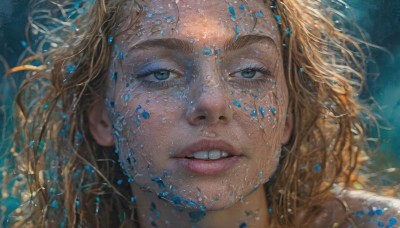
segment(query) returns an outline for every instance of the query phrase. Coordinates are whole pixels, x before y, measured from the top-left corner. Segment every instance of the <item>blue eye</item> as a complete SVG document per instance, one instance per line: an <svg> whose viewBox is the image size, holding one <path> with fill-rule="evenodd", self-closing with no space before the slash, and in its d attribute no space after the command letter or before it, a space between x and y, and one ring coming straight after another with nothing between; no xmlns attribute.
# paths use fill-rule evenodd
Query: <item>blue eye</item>
<svg viewBox="0 0 400 228"><path fill-rule="evenodd" d="M250 78L248 79L254 78L257 72L255 69L246 69L242 71L241 72L241 76L245 78Z"/></svg>
<svg viewBox="0 0 400 228"><path fill-rule="evenodd" d="M171 75L171 71L165 70L161 70L153 73L154 74L154 78L156 78L158 80L165 80L169 79L170 75Z"/></svg>

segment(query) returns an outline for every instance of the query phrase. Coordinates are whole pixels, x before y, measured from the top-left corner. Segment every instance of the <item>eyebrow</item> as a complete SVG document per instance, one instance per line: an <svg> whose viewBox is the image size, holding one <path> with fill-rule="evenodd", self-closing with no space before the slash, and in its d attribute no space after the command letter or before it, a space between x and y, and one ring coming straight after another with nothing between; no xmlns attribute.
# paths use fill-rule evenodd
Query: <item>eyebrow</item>
<svg viewBox="0 0 400 228"><path fill-rule="evenodd" d="M136 44L128 49L141 49L160 48L164 48L172 50L178 50L182 52L190 54L194 51L194 44L188 41L175 38L162 38L160 39L152 39L143 41ZM276 46L275 42L270 36L260 35L255 35L245 35L237 37L233 37L226 41L224 45L223 50L227 52L244 48L245 47L262 42L272 42Z"/></svg>

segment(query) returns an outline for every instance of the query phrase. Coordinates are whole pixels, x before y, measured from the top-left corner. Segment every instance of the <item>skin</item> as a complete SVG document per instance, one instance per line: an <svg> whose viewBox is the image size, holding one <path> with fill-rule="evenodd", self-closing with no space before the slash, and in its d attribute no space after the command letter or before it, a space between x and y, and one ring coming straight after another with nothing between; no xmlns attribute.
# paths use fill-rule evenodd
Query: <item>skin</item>
<svg viewBox="0 0 400 228"><path fill-rule="evenodd" d="M262 186L276 170L281 146L288 142L292 129L291 115L287 115L288 97L280 47L280 39L273 15L262 1L246 1L244 11L238 6L243 2L186 0L182 1L153 1L146 6L146 10L133 25L126 22L121 24L115 40L114 60L111 65L106 99L99 98L89 111L89 127L96 142L103 146L116 146L120 161L131 184L132 194L135 198L140 227L164 226L179 227L190 227L194 224L198 227L238 227L244 223L250 227L268 227L268 206ZM234 166L225 171L214 174L198 174L182 168L175 157L190 144L203 140L222 140L232 145L240 156ZM333 227L347 227L346 212L338 201L328 201L312 227L319 227L329 224ZM363 199L347 194L341 198L354 205L350 211L357 211L365 205ZM247 36L262 38L235 49L225 47ZM186 44L185 48L165 45L172 39ZM205 216L195 221L189 215L194 212L200 215L206 207ZM195 206L184 203L177 206L172 197L176 196L183 202L193 202ZM366 225L369 219L356 217L355 222ZM236 20L228 10L230 5L235 6ZM246 69L255 74L253 78L246 78L250 73ZM254 13L264 13L255 20ZM166 74L170 76L165 80L159 80ZM261 106L266 109L265 113L259 112ZM297 224L302 224L301 213ZM127 15L134 15L134 12L126 11ZM166 193L161 199L156 195ZM162 42L147 42L161 39ZM253 69L268 69L268 72ZM253 109L258 114L252 115Z"/></svg>
<svg viewBox="0 0 400 228"><path fill-rule="evenodd" d="M122 23L120 30L126 30L114 39L117 46L115 60L111 65L111 74L106 103L109 120L104 116L92 116L90 125L93 136L101 146L117 145L122 167L132 181L132 191L136 198L140 221L143 226L150 226L152 222L174 226L184 226L195 221L188 214L194 212L198 213L207 208L206 216L196 223L199 227L220 226L238 226L243 223L260 226L266 225L267 208L263 185L277 169L281 146L289 140L292 122L287 118L288 94L284 75L277 28L272 14L261 1L249 1L243 10L239 9L239 3L219 1L193 1L174 3L167 1L153 1L146 6L146 12L140 16L139 21L133 26ZM175 157L185 148L202 140L223 141L231 145L238 154L236 163L227 170L213 174L201 174L183 169ZM174 47L166 47L159 43L148 45L146 41L158 39L176 39L187 44L190 50ZM172 194L187 202L195 202L195 206L184 203L180 211L170 203ZM156 77L154 71L170 70L169 78L161 83ZM236 16L234 21L228 9L230 4L235 7ZM242 47L232 48L247 36L252 42L242 42ZM104 113L104 106L98 105L92 113ZM261 10L265 13L256 22L253 15ZM167 192L166 200L158 199L157 194ZM113 78L114 72L118 72L118 79ZM111 125L115 127L111 131L106 128ZM149 113L149 119L145 118L143 114ZM152 202L156 206L150 210ZM266 110L261 114L260 107ZM127 162L135 160L134 164Z"/></svg>

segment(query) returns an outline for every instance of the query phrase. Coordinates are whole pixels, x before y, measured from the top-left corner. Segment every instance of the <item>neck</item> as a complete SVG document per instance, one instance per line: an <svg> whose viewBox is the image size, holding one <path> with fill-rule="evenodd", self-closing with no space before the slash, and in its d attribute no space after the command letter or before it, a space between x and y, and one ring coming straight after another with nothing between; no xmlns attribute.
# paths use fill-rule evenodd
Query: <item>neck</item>
<svg viewBox="0 0 400 228"><path fill-rule="evenodd" d="M133 187L134 192L137 200L136 202L139 224L143 227L153 227L157 225L156 227L239 227L268 227L268 216L267 203L264 188L261 187L240 201L229 207L224 209L211 211L205 211L205 216L194 222L192 218L188 214L194 210L180 209L163 200L159 199L154 193L141 191L137 187Z"/></svg>

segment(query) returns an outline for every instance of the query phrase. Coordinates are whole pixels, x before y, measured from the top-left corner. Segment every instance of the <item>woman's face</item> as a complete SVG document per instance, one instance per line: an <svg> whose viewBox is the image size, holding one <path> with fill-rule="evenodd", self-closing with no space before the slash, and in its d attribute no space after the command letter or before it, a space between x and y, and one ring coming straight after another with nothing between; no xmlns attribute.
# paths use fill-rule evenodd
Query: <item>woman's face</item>
<svg viewBox="0 0 400 228"><path fill-rule="evenodd" d="M281 145L289 140L291 128L287 120L288 93L285 80L277 24L269 6L261 1L241 1L154 0L144 6L144 11L136 22L122 21L119 36L114 39L115 46L106 99L109 114L113 127L114 140L120 159L121 164L133 186L153 192L173 204L188 207L205 207L211 211L231 206L266 182L277 168ZM133 20L135 13L129 12Z"/></svg>

